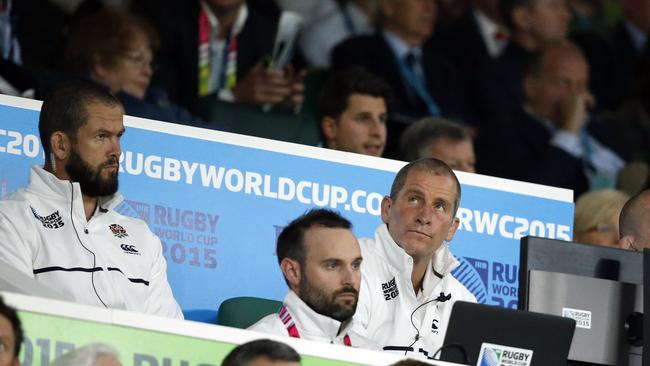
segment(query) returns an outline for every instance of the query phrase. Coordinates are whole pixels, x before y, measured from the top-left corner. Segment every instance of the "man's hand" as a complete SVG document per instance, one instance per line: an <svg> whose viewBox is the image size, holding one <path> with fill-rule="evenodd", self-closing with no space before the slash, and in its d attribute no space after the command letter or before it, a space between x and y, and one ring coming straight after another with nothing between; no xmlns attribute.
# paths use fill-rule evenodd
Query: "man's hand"
<svg viewBox="0 0 650 366"><path fill-rule="evenodd" d="M583 92L574 93L560 103L559 108L560 119L558 128L575 134L578 134L588 118L588 109L595 105L595 99L592 94L587 91L581 91Z"/></svg>
<svg viewBox="0 0 650 366"><path fill-rule="evenodd" d="M291 108L298 106L303 103L304 97L304 79L307 73L304 69L297 73L293 72L293 68L290 64L286 71L287 75L291 80L291 92L287 99L282 103L282 107Z"/></svg>
<svg viewBox="0 0 650 366"><path fill-rule="evenodd" d="M233 93L236 102L248 103L258 105L270 104L272 105L289 103L302 102L302 89L303 91L302 79L296 80L300 74L294 76L291 70L274 69L265 67L261 61L247 73L244 79L237 83L233 89Z"/></svg>

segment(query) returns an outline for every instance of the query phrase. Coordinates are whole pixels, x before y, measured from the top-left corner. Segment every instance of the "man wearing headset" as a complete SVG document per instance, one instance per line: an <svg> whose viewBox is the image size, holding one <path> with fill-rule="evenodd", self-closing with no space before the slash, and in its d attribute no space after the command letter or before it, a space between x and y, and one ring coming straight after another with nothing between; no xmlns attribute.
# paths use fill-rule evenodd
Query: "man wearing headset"
<svg viewBox="0 0 650 366"><path fill-rule="evenodd" d="M123 199L117 192L121 137L125 131L123 123L124 110L119 101L101 87L85 82L73 82L57 88L43 103L39 121L39 131L46 158L44 166L32 166L29 187L18 190L0 203L0 258L41 282L84 304L146 313L168 317L183 318L167 280L165 262L160 241L143 222L117 213L114 209Z"/></svg>
<svg viewBox="0 0 650 366"><path fill-rule="evenodd" d="M449 273L459 265L445 243L451 241L460 222L455 216L459 205L461 192L460 183L452 170L442 161L430 157L414 161L402 168L394 179L389 196L384 197L381 204L381 217L383 222L376 231L374 238L360 238L361 250L364 261L362 268L362 281L355 321L363 327L357 331L383 347L384 351L394 351L414 357L431 358L442 345L454 301L476 301L475 297L456 279Z"/></svg>

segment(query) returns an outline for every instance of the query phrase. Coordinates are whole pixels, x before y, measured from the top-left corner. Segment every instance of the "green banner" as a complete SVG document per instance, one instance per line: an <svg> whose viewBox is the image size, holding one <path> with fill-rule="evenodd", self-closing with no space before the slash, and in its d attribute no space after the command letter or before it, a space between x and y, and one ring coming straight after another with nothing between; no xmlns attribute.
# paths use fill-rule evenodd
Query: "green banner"
<svg viewBox="0 0 650 366"><path fill-rule="evenodd" d="M235 344L136 328L82 320L39 313L20 311L19 314L23 325L25 336L20 360L22 366L47 366L58 356L83 345L96 342L104 343L112 346L118 350L123 365L144 366L218 366L230 350L236 346ZM359 364L303 355L302 365L311 366L340 365L359 365Z"/></svg>

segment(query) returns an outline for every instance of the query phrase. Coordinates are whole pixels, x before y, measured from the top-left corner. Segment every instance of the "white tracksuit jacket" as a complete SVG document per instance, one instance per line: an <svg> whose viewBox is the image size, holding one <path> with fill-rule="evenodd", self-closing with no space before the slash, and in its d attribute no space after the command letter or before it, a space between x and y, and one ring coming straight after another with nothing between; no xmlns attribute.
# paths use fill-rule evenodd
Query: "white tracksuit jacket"
<svg viewBox="0 0 650 366"><path fill-rule="evenodd" d="M353 331L351 326L352 322L348 323L343 330L339 333L341 322L334 319L315 312L292 291L290 290L285 297L283 304L283 308L277 313L268 315L248 328L250 330L271 334L299 338L313 341L344 345L348 345L355 348L378 349L378 347L370 343L363 337ZM295 326L295 330L291 330L292 326Z"/></svg>
<svg viewBox="0 0 650 366"><path fill-rule="evenodd" d="M90 220L86 220L79 184L59 179L39 166L32 166L29 186L18 190L0 203L0 259L48 286L70 296L79 303L182 319L182 313L173 295L167 280L165 261L160 240L149 229L144 221L124 216L113 210L123 199L119 194L100 198L95 212Z"/></svg>
<svg viewBox="0 0 650 366"><path fill-rule="evenodd" d="M425 274L421 293L417 297L411 281L412 265L412 258L392 239L384 223L376 230L374 239L366 238L360 239L363 262L361 266L362 276L359 304L355 316L357 331L387 351L393 351L413 357L430 358L442 346L453 303L458 300L476 302L475 297L457 280L449 273L459 265L445 243L436 251L432 263ZM442 292L445 297L452 295L447 301L437 301ZM418 308L422 303L431 302Z"/></svg>

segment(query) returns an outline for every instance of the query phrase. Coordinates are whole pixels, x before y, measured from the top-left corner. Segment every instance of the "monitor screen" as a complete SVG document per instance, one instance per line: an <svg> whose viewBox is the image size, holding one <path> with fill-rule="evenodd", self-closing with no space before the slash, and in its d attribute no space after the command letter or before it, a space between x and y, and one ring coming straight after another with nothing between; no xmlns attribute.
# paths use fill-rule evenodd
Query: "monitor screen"
<svg viewBox="0 0 650 366"><path fill-rule="evenodd" d="M638 253L613 248L532 237L521 238L519 281L519 309L528 310L573 318L578 323L569 355L570 360L599 365L641 365L641 347L630 343L625 323L634 322L638 314L643 312L643 256Z"/></svg>
<svg viewBox="0 0 650 366"><path fill-rule="evenodd" d="M565 365L575 327L575 321L562 317L465 302L457 301L453 306L441 354L440 360L473 365L492 365L561 366Z"/></svg>

